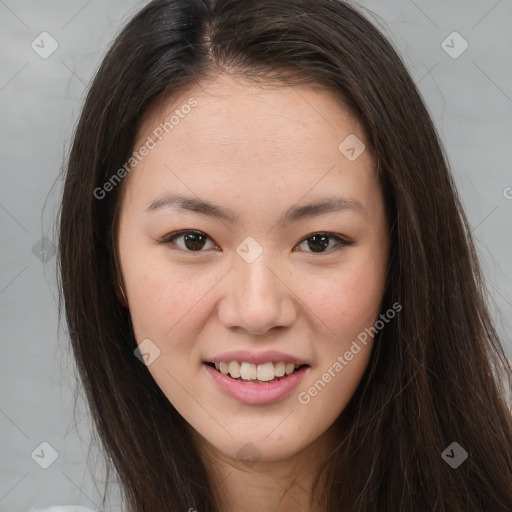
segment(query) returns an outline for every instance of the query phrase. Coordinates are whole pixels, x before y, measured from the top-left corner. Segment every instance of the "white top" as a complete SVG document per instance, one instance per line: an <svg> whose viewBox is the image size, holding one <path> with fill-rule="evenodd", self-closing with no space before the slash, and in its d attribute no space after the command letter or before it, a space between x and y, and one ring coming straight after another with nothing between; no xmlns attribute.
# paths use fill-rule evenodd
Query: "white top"
<svg viewBox="0 0 512 512"><path fill-rule="evenodd" d="M97 512L97 511L82 506L66 505L61 506L52 506L44 508L32 508L29 512Z"/></svg>

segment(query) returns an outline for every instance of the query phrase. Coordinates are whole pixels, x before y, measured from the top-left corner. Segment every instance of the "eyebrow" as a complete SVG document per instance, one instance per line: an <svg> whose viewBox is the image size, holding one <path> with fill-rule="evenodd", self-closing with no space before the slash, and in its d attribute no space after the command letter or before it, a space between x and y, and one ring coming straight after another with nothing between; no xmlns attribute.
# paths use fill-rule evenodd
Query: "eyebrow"
<svg viewBox="0 0 512 512"><path fill-rule="evenodd" d="M286 224L292 222L296 222L302 219L318 216L333 212L342 211L353 211L366 216L367 212L361 203L354 199L350 198L334 196L329 196L318 201L299 206L294 206L287 210L281 217L278 222L280 224ZM162 208L177 208L192 211L207 216L224 220L232 224L237 221L239 217L231 210L197 198L178 195L168 195L154 200L145 211L148 212L153 212Z"/></svg>

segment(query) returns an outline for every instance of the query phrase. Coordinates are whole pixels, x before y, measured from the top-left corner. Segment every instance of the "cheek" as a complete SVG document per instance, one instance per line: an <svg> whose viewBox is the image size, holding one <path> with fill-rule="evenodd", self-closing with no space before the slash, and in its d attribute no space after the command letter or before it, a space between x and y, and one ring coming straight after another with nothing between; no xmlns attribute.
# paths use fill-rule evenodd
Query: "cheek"
<svg viewBox="0 0 512 512"><path fill-rule="evenodd" d="M302 386L297 395L297 401L305 409L305 413L317 418L322 422L330 424L344 409L353 396L366 369L372 351L372 342L365 344L359 343L355 346L349 342L344 347L324 358L312 377ZM348 349L352 346L355 353Z"/></svg>
<svg viewBox="0 0 512 512"><path fill-rule="evenodd" d="M317 277L312 281L302 279L303 289L299 294L317 319L321 320L320 326L326 338L334 341L345 340L349 337L354 337L366 327L373 324L378 317L385 281L385 274L383 266L380 260L354 256L353 260L335 270L331 269L328 275L322 278Z"/></svg>
<svg viewBox="0 0 512 512"><path fill-rule="evenodd" d="M363 254L355 255L344 267L340 267L335 280L329 282L323 293L310 299L315 302L324 324L330 328L329 335L323 338L325 344L317 351L321 354L318 372L298 400L313 414L322 415L322 410L331 407L330 419L334 419L344 409L357 389L368 363L372 350L373 338L364 331L374 325L379 316L381 300L386 278L385 254L378 251L368 251Z"/></svg>
<svg viewBox="0 0 512 512"><path fill-rule="evenodd" d="M153 339L172 327L172 316L179 314L179 308L183 306L183 302L177 299L183 292L182 286L175 287L175 293L169 294L170 276L169 270L165 265L159 249L155 247L147 247L147 241L138 240L127 231L125 239L121 238L120 244L122 273L129 302L130 313L135 334L138 342L145 338Z"/></svg>
<svg viewBox="0 0 512 512"><path fill-rule="evenodd" d="M298 402L304 407L305 419L309 415L319 419L319 427L334 421L347 405L355 392L367 367L373 345L373 338L364 331L374 325L379 316L384 280L384 276L377 271L377 267L371 268L367 265L357 265L339 271L335 280L326 282L324 288L316 294L309 294L307 305L315 312L314 317L321 320L316 325L318 334L316 338L316 352L318 356L318 365L308 381L299 389Z"/></svg>
<svg viewBox="0 0 512 512"><path fill-rule="evenodd" d="M188 339L193 339L195 333L200 330L202 312L207 303L208 291L213 288L220 277L206 272L198 272L198 267L188 266L178 267L170 264L165 252L153 247L144 251L133 252L126 257L123 272L130 305L130 312L133 326L137 341L147 338L154 339L157 344L172 344L176 347L181 344L187 344ZM180 343L172 341L179 339Z"/></svg>

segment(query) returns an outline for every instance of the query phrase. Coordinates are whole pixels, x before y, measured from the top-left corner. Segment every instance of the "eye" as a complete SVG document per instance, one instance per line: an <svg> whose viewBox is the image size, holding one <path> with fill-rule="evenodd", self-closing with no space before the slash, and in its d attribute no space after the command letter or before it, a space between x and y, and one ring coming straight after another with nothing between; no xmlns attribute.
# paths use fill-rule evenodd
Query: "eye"
<svg viewBox="0 0 512 512"><path fill-rule="evenodd" d="M174 244L174 240L183 239L183 246L176 244L180 248L188 252L204 252L200 250L205 246L205 240L210 239L207 235L199 231L191 230L182 231L180 232L174 233L164 238L161 242L165 245ZM218 246L214 246L214 248Z"/></svg>
<svg viewBox="0 0 512 512"><path fill-rule="evenodd" d="M211 240L211 238L203 232L194 230L179 231L181 232L172 233L161 240L162 244L167 245L172 244L176 245L181 249L187 252L203 252L206 240ZM311 250L305 252L325 253L330 244L330 240L335 240L334 248L352 245L354 241L348 241L337 235L330 233L314 233L303 239L297 248L306 243ZM175 241L182 239L182 245L175 243ZM219 247L212 243L213 248Z"/></svg>
<svg viewBox="0 0 512 512"><path fill-rule="evenodd" d="M335 249L340 247L352 245L355 242L351 241L348 241L341 237L337 235L330 233L313 233L307 237L300 243L298 247L306 243L312 250L311 252L317 253L321 253L330 252L325 250L329 245L329 239L335 240Z"/></svg>

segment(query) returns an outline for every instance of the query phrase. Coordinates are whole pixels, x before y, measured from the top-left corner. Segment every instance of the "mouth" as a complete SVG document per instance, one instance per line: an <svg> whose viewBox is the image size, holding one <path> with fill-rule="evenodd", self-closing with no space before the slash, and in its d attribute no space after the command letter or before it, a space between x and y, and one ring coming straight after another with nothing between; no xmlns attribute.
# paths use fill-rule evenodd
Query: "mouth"
<svg viewBox="0 0 512 512"><path fill-rule="evenodd" d="M311 366L308 364L301 364L287 363L280 361L266 363L258 365L245 362L230 361L217 363L211 362L204 362L203 364L210 367L218 373L230 378L234 381L265 385L278 382L286 379L291 375Z"/></svg>
<svg viewBox="0 0 512 512"><path fill-rule="evenodd" d="M213 385L238 402L250 405L265 405L274 404L290 397L309 372L311 368L309 364L305 364L300 361L296 363L272 362L257 364L236 361L220 362L204 361L202 365L206 372L207 377Z"/></svg>

